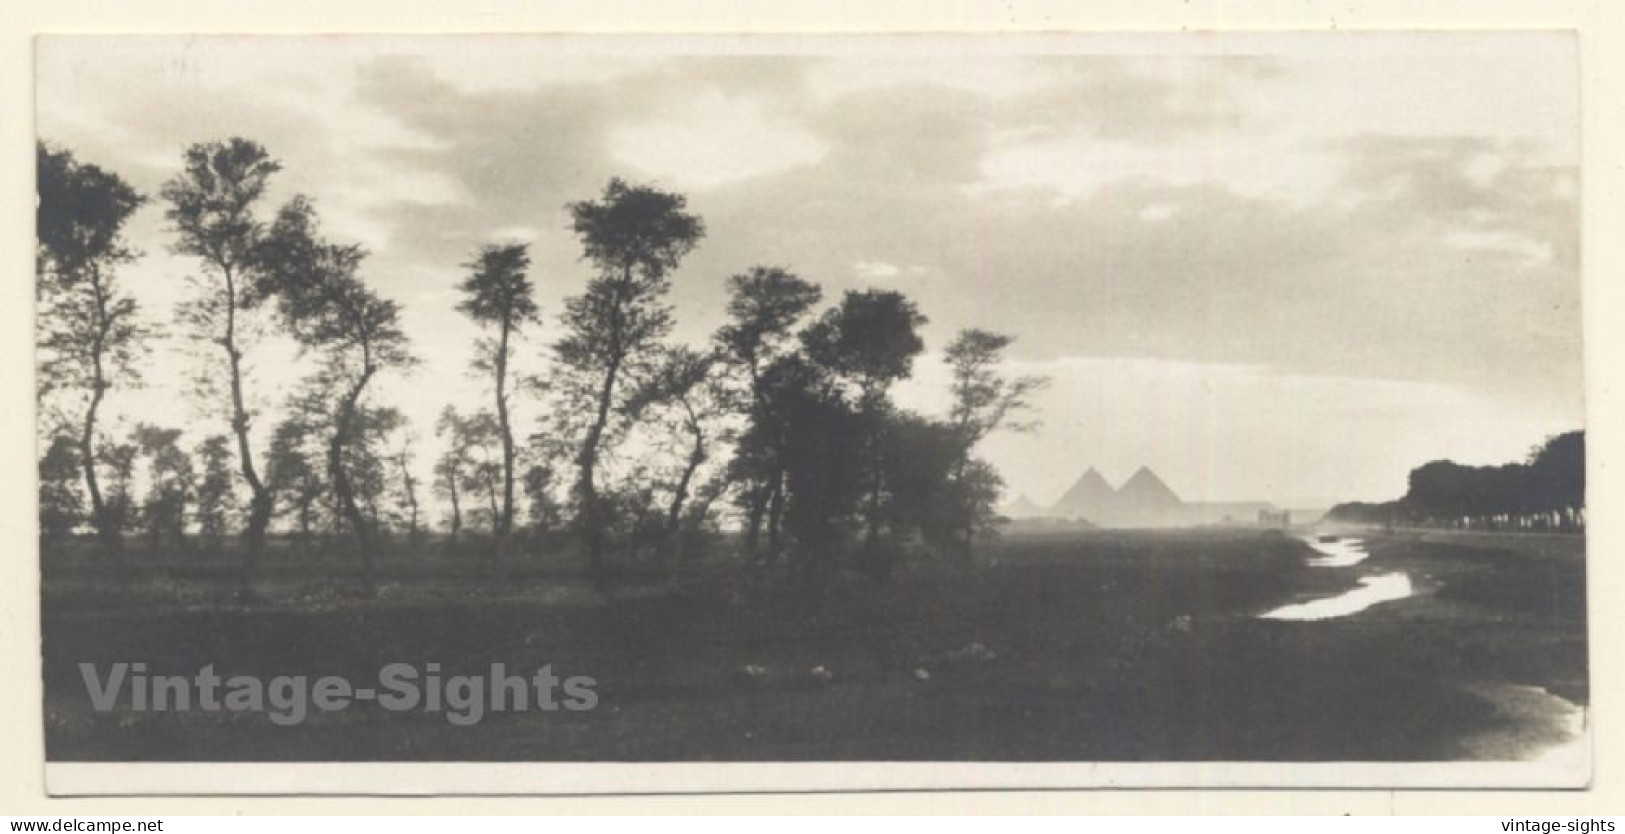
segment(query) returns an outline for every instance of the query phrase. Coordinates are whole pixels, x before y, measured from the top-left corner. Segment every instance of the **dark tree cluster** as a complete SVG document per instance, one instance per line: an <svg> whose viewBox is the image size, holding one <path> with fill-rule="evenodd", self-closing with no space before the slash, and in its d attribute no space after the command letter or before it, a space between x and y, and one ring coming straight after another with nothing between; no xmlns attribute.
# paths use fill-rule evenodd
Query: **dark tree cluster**
<svg viewBox="0 0 1625 834"><path fill-rule="evenodd" d="M1576 530L1585 526L1585 442L1583 430L1554 435L1532 450L1525 461L1494 466L1466 466L1447 460L1433 461L1410 471L1408 493L1399 500L1382 503L1351 503L1335 506L1327 516L1334 520L1389 524L1421 524L1477 529Z"/></svg>

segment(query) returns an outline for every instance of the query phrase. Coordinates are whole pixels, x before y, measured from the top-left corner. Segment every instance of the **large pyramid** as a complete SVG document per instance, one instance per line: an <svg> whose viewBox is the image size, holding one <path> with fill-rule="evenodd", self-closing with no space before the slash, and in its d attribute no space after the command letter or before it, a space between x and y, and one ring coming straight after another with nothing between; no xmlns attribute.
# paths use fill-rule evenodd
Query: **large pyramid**
<svg viewBox="0 0 1625 834"><path fill-rule="evenodd" d="M1183 501L1148 467L1142 466L1116 492L1117 499L1127 505L1164 509L1183 506Z"/></svg>
<svg viewBox="0 0 1625 834"><path fill-rule="evenodd" d="M1167 526L1185 523L1185 503L1148 467L1142 466L1116 492L1111 503L1109 513L1111 522L1118 525L1149 526Z"/></svg>
<svg viewBox="0 0 1625 834"><path fill-rule="evenodd" d="M1095 468L1091 467L1078 479L1049 511L1050 515L1062 518L1082 518L1099 523L1114 499L1114 490Z"/></svg>

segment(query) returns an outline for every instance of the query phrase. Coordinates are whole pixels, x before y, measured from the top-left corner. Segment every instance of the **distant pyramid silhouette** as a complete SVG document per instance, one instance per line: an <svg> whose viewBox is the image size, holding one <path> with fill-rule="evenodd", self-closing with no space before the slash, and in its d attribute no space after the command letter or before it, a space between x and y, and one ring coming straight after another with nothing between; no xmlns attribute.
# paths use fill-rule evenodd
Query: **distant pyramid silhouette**
<svg viewBox="0 0 1625 834"><path fill-rule="evenodd" d="M1118 489L1110 506L1110 514L1114 522L1120 524L1161 526L1182 523L1186 504L1148 467L1143 466Z"/></svg>
<svg viewBox="0 0 1625 834"><path fill-rule="evenodd" d="M1114 499L1114 492L1108 483L1095 468L1090 467L1067 491L1051 509L1049 514L1065 518L1084 518L1092 521L1099 522Z"/></svg>
<svg viewBox="0 0 1625 834"><path fill-rule="evenodd" d="M1002 510L1002 514L1013 519L1023 519L1039 517L1045 515L1044 511L1024 494L1019 496Z"/></svg>

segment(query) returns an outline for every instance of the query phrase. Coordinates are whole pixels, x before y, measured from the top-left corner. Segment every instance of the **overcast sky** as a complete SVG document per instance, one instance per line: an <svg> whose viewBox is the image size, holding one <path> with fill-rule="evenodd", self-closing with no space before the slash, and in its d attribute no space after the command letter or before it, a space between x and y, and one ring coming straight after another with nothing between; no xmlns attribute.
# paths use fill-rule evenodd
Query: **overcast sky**
<svg viewBox="0 0 1625 834"><path fill-rule="evenodd" d="M783 265L824 286L829 299L852 287L901 289L931 318L916 380L898 393L911 407L941 409L940 349L959 327L977 326L1014 334L1018 370L1051 376L1034 434L992 438L983 449L1017 493L1047 505L1091 464L1116 483L1147 463L1187 500L1270 500L1294 506L1398 496L1410 467L1441 456L1482 464L1519 457L1545 434L1580 426L1583 418L1578 251L1578 100L1575 48L1567 35L1318 36L655 41L560 38L44 38L37 43L39 134L155 195L189 143L241 134L261 142L284 164L265 211L298 192L315 200L330 238L367 245L366 280L405 307L406 326L425 362L411 378L380 385L379 400L403 406L426 436L442 403L485 406L482 385L464 372L475 330L454 308L461 265L484 242L530 241L546 322L522 350L538 368L563 300L589 277L567 225L565 203L594 196L612 175L683 191L710 233L675 277L680 339L700 343L720 321L726 276L756 264ZM123 274L153 320L166 323L196 265L173 255L156 199L133 218L129 237L147 255ZM174 395L188 366L166 344L155 353L147 391L113 395L115 413L216 432ZM255 363L261 400L275 404L297 373L286 346L270 342Z"/></svg>

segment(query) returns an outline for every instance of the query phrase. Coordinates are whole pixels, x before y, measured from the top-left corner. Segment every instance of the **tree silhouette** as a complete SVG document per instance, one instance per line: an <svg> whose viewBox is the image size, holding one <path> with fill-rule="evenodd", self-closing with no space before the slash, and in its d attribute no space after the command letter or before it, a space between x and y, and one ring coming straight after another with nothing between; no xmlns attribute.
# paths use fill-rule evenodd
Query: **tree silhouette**
<svg viewBox="0 0 1625 834"><path fill-rule="evenodd" d="M330 244L321 239L315 212L309 201L298 196L284 207L251 254L261 276L261 293L275 298L279 317L304 350L317 353L322 366L314 379L317 388L331 394L328 458L329 479L340 509L356 537L363 568L363 591L370 595L377 591L373 525L358 500L357 485L347 461L347 447L364 441L363 401L368 385L381 370L408 368L417 360L410 354L396 303L376 296L356 274L367 253L359 246Z"/></svg>
<svg viewBox="0 0 1625 834"><path fill-rule="evenodd" d="M418 483L412 469L415 458L415 444L417 439L415 433L408 427L401 432L400 442L390 459L399 477L399 508L406 524L408 544L415 546L420 541Z"/></svg>
<svg viewBox="0 0 1625 834"><path fill-rule="evenodd" d="M1044 378L1035 376L1008 377L1000 373L1005 351L1013 341L1013 337L972 328L960 331L945 350L944 359L951 372L951 402L949 419L959 439L959 453L952 469L954 503L958 504L956 515L961 521L960 544L968 552L978 531L992 522L992 504L997 500L997 474L973 458L974 448L983 438L1002 427L1023 431L1031 430L1034 424L1012 421L1013 417L1031 408L1030 396L1048 383Z"/></svg>
<svg viewBox="0 0 1625 834"><path fill-rule="evenodd" d="M631 393L625 408L630 415L638 416L649 410L667 413L676 433L684 437L686 449L681 453L676 477L672 482L663 522L659 526L659 554L663 563L671 560L681 542L680 532L697 473L710 459L718 431L715 424L725 412L725 400L719 386L710 382L717 357L687 348L678 347L667 350L664 358Z"/></svg>
<svg viewBox="0 0 1625 834"><path fill-rule="evenodd" d="M36 285L39 299L40 396L64 388L83 392L86 401L78 420L78 457L90 503L90 519L103 546L113 553L121 550L120 522L111 515L98 478L98 415L108 391L120 384L139 384L138 362L147 332L137 321L138 303L123 291L116 278L116 268L135 259L136 253L124 242L123 226L145 199L115 174L76 160L70 151L51 149L42 143L36 147L37 203Z"/></svg>
<svg viewBox="0 0 1625 834"><path fill-rule="evenodd" d="M764 383L764 372L792 346L793 329L822 296L822 289L779 267L755 267L729 278L728 323L717 330L716 339L722 359L745 376L747 393L739 407L748 414L749 424L738 440L730 467L731 475L743 484L740 497L745 513L745 544L747 556L753 562L760 558L760 536L764 521L767 525L770 556L778 556L785 491L783 453L788 422L782 405L771 396L773 389Z"/></svg>
<svg viewBox="0 0 1625 834"><path fill-rule="evenodd" d="M109 475L105 500L105 516L115 535L122 537L124 532L136 527L138 522L138 509L133 492L136 466L140 452L139 446L131 442L119 442L105 436L96 445L97 462Z"/></svg>
<svg viewBox="0 0 1625 834"><path fill-rule="evenodd" d="M500 536L502 476L500 428L498 420L491 411L481 410L469 416L462 426L464 447L468 455L468 466L464 469L465 483L469 489L485 498L488 507L473 514L477 517L484 517L493 537Z"/></svg>
<svg viewBox="0 0 1625 834"><path fill-rule="evenodd" d="M504 551L513 526L516 451L511 422L507 388L513 340L525 325L539 321L532 284L526 273L530 265L529 249L522 244L483 247L471 263L465 264L470 273L459 286L464 296L457 308L478 323L498 330L496 339L481 339L477 347L475 368L493 375L495 406L502 452L502 504L496 527L498 553Z"/></svg>
<svg viewBox="0 0 1625 834"><path fill-rule="evenodd" d="M1532 452L1529 458L1531 503L1539 510L1564 512L1566 516L1586 506L1585 435L1583 431L1571 431L1550 437Z"/></svg>
<svg viewBox="0 0 1625 834"><path fill-rule="evenodd" d="M182 431L139 423L131 433L131 440L147 463L147 494L142 510L151 546L155 551L162 546L166 537L178 548L185 548L186 512L195 488L195 473L191 458L179 444Z"/></svg>
<svg viewBox="0 0 1625 834"><path fill-rule="evenodd" d="M312 415L297 410L285 418L275 427L267 459L267 482L277 500L278 505L293 513L301 548L309 552L314 546L318 511L328 489L319 457L310 447L321 428L312 422Z"/></svg>
<svg viewBox="0 0 1625 834"><path fill-rule="evenodd" d="M911 375L913 358L925 348L917 330L928 322L911 301L894 290L847 291L839 305L829 310L801 334L808 358L855 389L863 427L856 435L862 447L868 484L865 526L865 557L872 573L878 578L889 576L893 561L890 551L880 546L885 469L881 462L880 446L892 408L888 389L896 381Z"/></svg>
<svg viewBox="0 0 1625 834"><path fill-rule="evenodd" d="M785 499L783 521L789 552L804 581L816 588L823 585L848 555L850 519L858 512L867 488L865 456L872 450L854 438L863 439L867 421L825 370L798 354L788 354L767 366L761 378L784 417L784 442L781 454Z"/></svg>
<svg viewBox="0 0 1625 834"><path fill-rule="evenodd" d="M228 515L236 509L236 499L231 469L231 456L230 441L224 434L207 437L198 447L196 458L202 462L202 474L197 487L197 514L200 535L208 549L218 549L228 530Z"/></svg>
<svg viewBox="0 0 1625 834"><path fill-rule="evenodd" d="M200 259L208 283L203 285L203 295L182 309L182 316L202 338L217 345L225 353L229 396L229 422L236 441L239 472L251 491L244 533L245 549L240 578L240 593L245 597L253 595L253 583L273 509L273 497L256 469L251 441L252 417L245 394L243 316L259 305L263 293L257 283L253 260L264 229L253 213L270 179L281 167L260 144L241 138L192 145L183 156L183 171L164 185L161 193L168 205L165 213L177 236L174 251Z"/></svg>
<svg viewBox="0 0 1625 834"><path fill-rule="evenodd" d="M78 459L81 447L79 441L71 435L60 433L52 436L39 463L38 491L41 550L46 553L59 548L72 536L76 524L80 521L82 510L81 496L75 486L81 476L81 469Z"/></svg>
<svg viewBox="0 0 1625 834"><path fill-rule="evenodd" d="M435 433L444 443L443 452L435 463L433 486L435 493L449 502L450 512L448 520L449 546L455 548L463 523L461 485L469 476L470 462L469 455L472 443L467 423L452 406L448 405L442 411L436 423Z"/></svg>
<svg viewBox="0 0 1625 834"><path fill-rule="evenodd" d="M572 226L583 246L583 256L596 270L584 293L568 300L562 318L565 334L555 345L555 355L564 372L565 395L571 407L587 415L575 454L577 522L596 587L605 595L611 590L605 551L608 518L599 500L598 469L603 448L623 393L620 389L624 374L649 361L672 325L671 310L664 300L670 288L669 275L705 234L701 218L686 212L685 197L612 179L599 199L571 204Z"/></svg>

